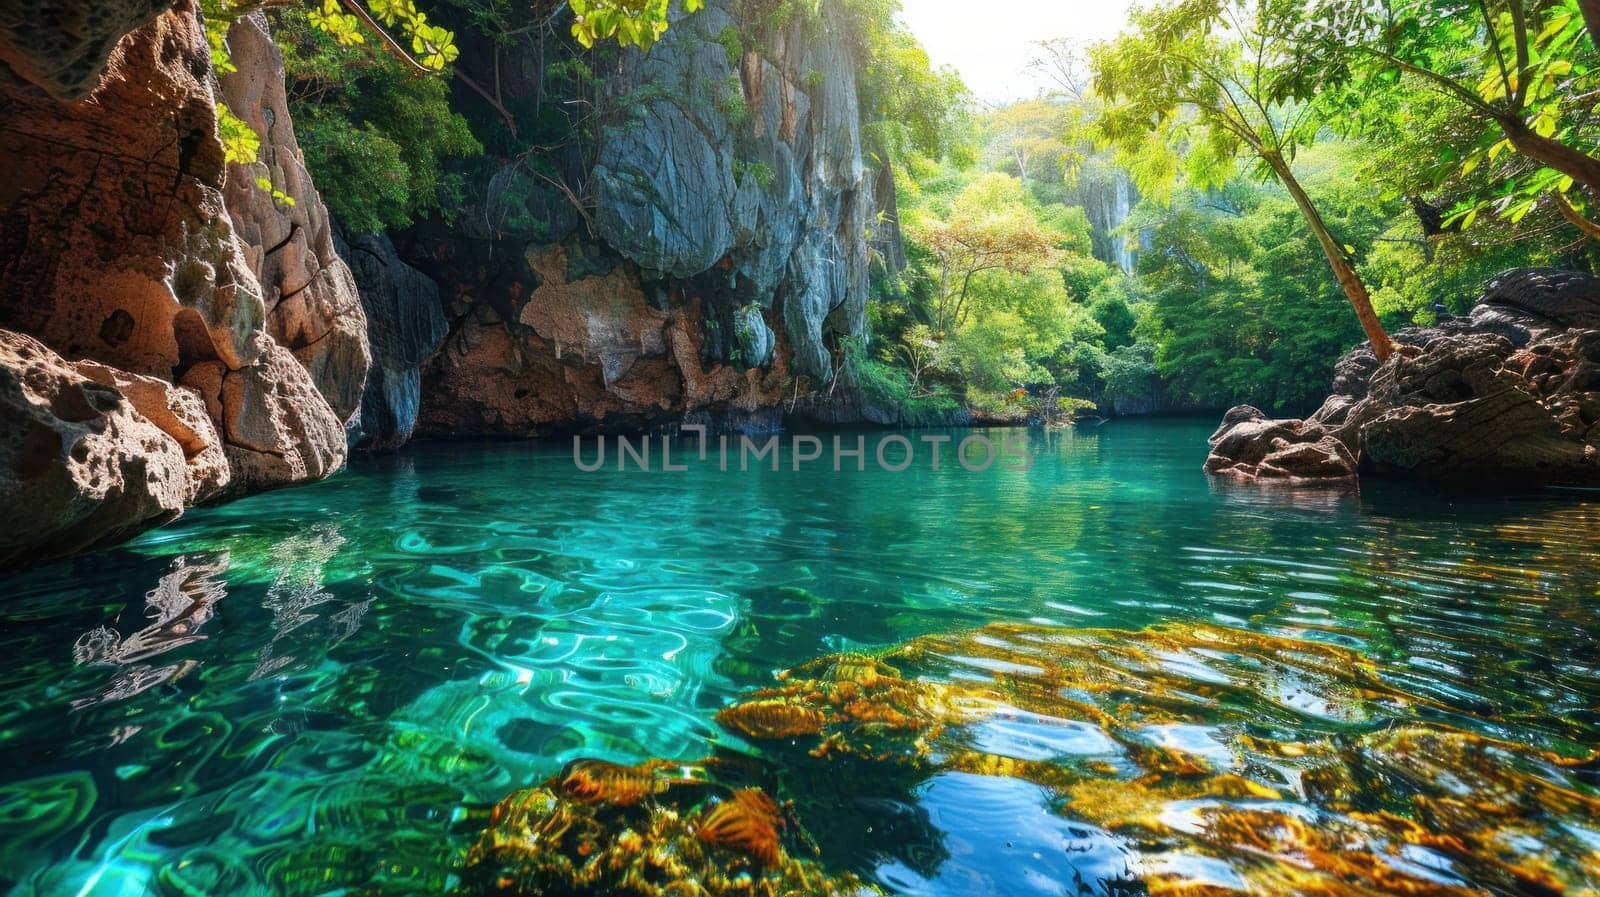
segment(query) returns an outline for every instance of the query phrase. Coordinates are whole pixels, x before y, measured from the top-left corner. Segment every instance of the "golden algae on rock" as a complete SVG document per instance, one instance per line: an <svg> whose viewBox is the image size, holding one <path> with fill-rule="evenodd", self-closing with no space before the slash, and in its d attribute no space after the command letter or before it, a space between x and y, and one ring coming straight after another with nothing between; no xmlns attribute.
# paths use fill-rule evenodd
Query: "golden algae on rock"
<svg viewBox="0 0 1600 897"><path fill-rule="evenodd" d="M510 895L538 897L798 897L802 895L868 895L877 893L850 875L828 875L814 860L792 857L782 844L783 833L790 828L782 807L766 792L753 788L731 789L698 776L681 774L685 767L658 761L632 767L581 759L540 787L515 793L495 807L487 828L469 852L461 874L464 895Z"/></svg>
<svg viewBox="0 0 1600 897"><path fill-rule="evenodd" d="M719 724L754 741L809 740L810 753L816 757L839 755L874 761L916 763L928 753L928 738L936 734L951 711L944 706L946 689L935 683L904 679L896 668L866 655L829 655L783 673L776 686L755 692L748 699L723 709L717 716Z"/></svg>
<svg viewBox="0 0 1600 897"><path fill-rule="evenodd" d="M832 654L795 668L717 715L722 726L771 751L773 766L752 777L735 757L707 760L692 771L659 761L632 767L592 761L574 763L544 786L508 799L471 855L466 877L475 894L713 894L856 893L862 885L790 854L789 846L807 843L793 811L772 799L780 785L812 819L834 813L820 837L833 861L870 832L889 832L940 776L966 774L1027 782L1046 790L1049 812L1104 833L1128 851L1126 893L1161 895L1281 894L1332 897L1600 894L1600 813L1596 753L1555 754L1545 745L1582 743L1583 722L1566 720L1558 733L1524 733L1493 719L1473 733L1473 712L1405 691L1406 672L1346 647L1213 625L1168 625L1132 632L1005 624L966 633L919 638L881 657ZM951 860L931 828L923 851L933 867Z"/></svg>
<svg viewBox="0 0 1600 897"><path fill-rule="evenodd" d="M707 843L740 851L757 860L763 868L777 868L783 859L778 833L786 824L780 808L772 798L759 789L741 789L703 814L698 826L698 836Z"/></svg>
<svg viewBox="0 0 1600 897"><path fill-rule="evenodd" d="M1372 658L1338 645L1211 625L1169 625L1131 632L1001 624L968 633L922 637L880 658L835 654L796 668L718 716L725 727L758 742L800 743L810 754L780 752L780 778L819 787L818 766L836 758L858 760L833 787L858 788L879 778L910 789L908 775L949 770L1030 781L1049 789L1061 814L1130 840L1134 872L1152 894L1463 895L1489 893L1526 894L1600 894L1600 797L1594 792L1594 757L1562 757L1542 749L1472 734L1434 721L1461 711L1397 686L1407 678Z"/></svg>

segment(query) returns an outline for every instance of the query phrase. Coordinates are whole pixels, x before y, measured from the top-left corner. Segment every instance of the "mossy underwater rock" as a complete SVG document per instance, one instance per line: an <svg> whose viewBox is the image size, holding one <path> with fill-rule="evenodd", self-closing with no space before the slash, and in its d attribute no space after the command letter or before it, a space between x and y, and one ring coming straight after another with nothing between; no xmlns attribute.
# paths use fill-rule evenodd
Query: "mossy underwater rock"
<svg viewBox="0 0 1600 897"><path fill-rule="evenodd" d="M731 788L706 780L702 768L655 761L634 767L593 760L579 760L539 787L514 793L494 808L489 825L469 853L462 874L463 894L556 897L796 897L800 895L865 895L877 893L850 875L829 876L814 860L792 857L784 842L794 846L802 836L778 802L759 788Z"/></svg>
<svg viewBox="0 0 1600 897"><path fill-rule="evenodd" d="M880 657L836 654L779 675L779 682L721 711L720 723L771 752L788 787L837 788L840 795L883 793L886 781L914 796L920 779L950 771L1025 780L1048 788L1060 815L1124 841L1136 892L1157 895L1268 894L1349 895L1600 894L1600 852L1593 847L1600 802L1592 782L1597 754L1565 756L1531 744L1503 741L1437 721L1463 711L1397 687L1404 676L1360 652L1337 645L1214 625L1166 625L1133 632L996 624L974 632L923 637Z"/></svg>
<svg viewBox="0 0 1600 897"><path fill-rule="evenodd" d="M946 719L953 715L945 703L946 688L905 678L897 668L864 654L828 655L780 674L778 686L758 691L718 713L717 721L726 728L756 742L781 742L805 747L814 758L841 756L887 763L918 764L929 754L929 739L940 732Z"/></svg>

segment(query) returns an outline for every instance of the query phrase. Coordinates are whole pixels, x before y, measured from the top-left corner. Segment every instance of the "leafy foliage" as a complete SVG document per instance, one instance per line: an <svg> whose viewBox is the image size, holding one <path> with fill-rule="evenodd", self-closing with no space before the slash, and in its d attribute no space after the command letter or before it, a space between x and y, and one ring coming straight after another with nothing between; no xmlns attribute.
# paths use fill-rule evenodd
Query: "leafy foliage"
<svg viewBox="0 0 1600 897"><path fill-rule="evenodd" d="M666 32L669 22L669 0L568 0L573 14L572 35L586 49L602 41L613 40L623 46L636 46L648 49ZM684 10L693 13L703 8L703 0L683 0Z"/></svg>
<svg viewBox="0 0 1600 897"><path fill-rule="evenodd" d="M441 78L415 76L407 66L389 56L371 54L312 25L308 14L288 9L279 16L275 35L284 50L291 105L305 161L333 215L356 233L403 227L432 212L451 213L460 178L446 171L447 161L483 152L463 117L451 109L446 82Z"/></svg>
<svg viewBox="0 0 1600 897"><path fill-rule="evenodd" d="M1168 199L1181 174L1197 188L1214 187L1227 181L1239 156L1251 159L1257 172L1282 184L1296 203L1380 359L1394 350L1374 311L1368 290L1356 271L1350 241L1336 237L1321 212L1304 189L1291 163L1300 148L1312 142L1320 127L1311 104L1290 102L1283 85L1285 60L1292 50L1273 16L1277 6L1253 0L1183 0L1168 6L1140 9L1132 14L1134 29L1092 52L1096 89L1107 104L1098 121L1104 137L1122 149L1122 159L1145 194Z"/></svg>
<svg viewBox="0 0 1600 897"><path fill-rule="evenodd" d="M1451 219L1471 228L1482 211L1493 211L1517 224L1545 202L1590 237L1600 237L1600 229L1583 212L1600 207L1600 123L1595 119L1593 97L1600 84L1600 67L1579 0L1478 0L1449 4L1419 0L1383 0L1365 5L1323 0L1306 5L1281 1L1268 5L1276 30L1292 41L1297 54L1282 91L1324 106L1326 120L1357 132L1404 140L1406 100L1425 90L1459 107L1448 151L1449 167L1436 173L1441 187L1457 170L1462 183L1481 167L1495 171L1492 178L1476 182L1457 204Z"/></svg>

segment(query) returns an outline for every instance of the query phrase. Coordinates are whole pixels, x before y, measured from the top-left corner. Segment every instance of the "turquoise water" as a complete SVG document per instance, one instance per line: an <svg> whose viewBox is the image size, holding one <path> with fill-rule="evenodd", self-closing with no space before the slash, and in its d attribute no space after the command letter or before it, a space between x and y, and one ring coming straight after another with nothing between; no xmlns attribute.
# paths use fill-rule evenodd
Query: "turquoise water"
<svg viewBox="0 0 1600 897"><path fill-rule="evenodd" d="M1579 494L1436 496L1420 489L1370 483L1358 494L1223 487L1200 474L1210 421L1116 421L1103 427L1031 436L1032 470L931 468L925 453L905 472L721 470L682 451L686 472L577 472L570 444L417 445L399 457L359 461L332 481L204 509L130 544L4 580L0 729L0 878L14 895L442 893L489 805L580 758L692 760L719 749L759 753L712 721L716 710L785 669L830 652L873 650L1000 622L1132 631L1160 623L1193 622L1294 636L1357 650L1383 664L1386 682L1440 704L1457 724L1550 747L1592 744L1600 713L1600 505ZM835 848L822 830L825 858L903 894L1074 893L1071 812L1039 785L945 769L908 792L924 822L902 840L886 822L874 850ZM990 732L1003 756L1038 750L1039 731L1023 724ZM1100 865L1122 862L1114 839L1084 849Z"/></svg>

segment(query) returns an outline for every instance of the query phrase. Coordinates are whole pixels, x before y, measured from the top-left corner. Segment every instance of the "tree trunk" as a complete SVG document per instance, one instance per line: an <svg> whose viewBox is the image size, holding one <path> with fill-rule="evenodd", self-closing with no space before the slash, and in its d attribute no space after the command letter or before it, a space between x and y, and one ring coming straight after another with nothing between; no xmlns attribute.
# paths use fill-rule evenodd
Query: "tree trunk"
<svg viewBox="0 0 1600 897"><path fill-rule="evenodd" d="M1588 29L1591 40L1596 46L1600 48L1600 0L1579 0L1579 6Z"/></svg>
<svg viewBox="0 0 1600 897"><path fill-rule="evenodd" d="M1372 305L1370 295L1359 275L1347 260L1341 246L1333 237L1320 213L1284 159L1276 154L1269 153L1266 161L1292 196L1323 251L1336 278L1353 307L1379 361L1385 361L1394 351L1394 344L1384 329Z"/></svg>
<svg viewBox="0 0 1600 897"><path fill-rule="evenodd" d="M1507 138L1520 155L1561 172L1600 195L1600 160L1572 147L1550 138L1540 136L1519 119L1507 119L1499 122Z"/></svg>

